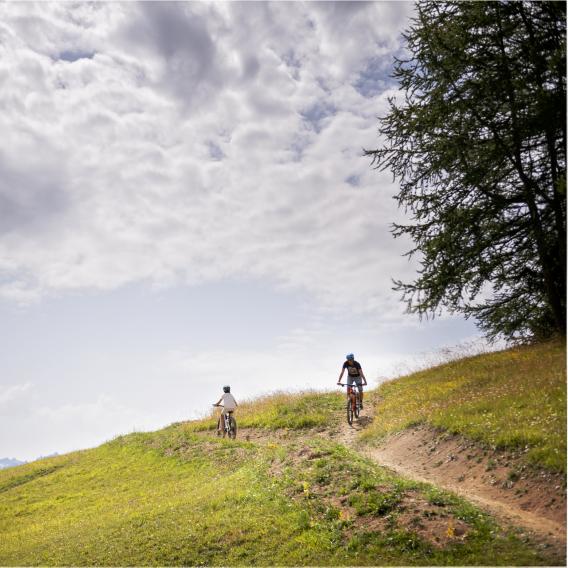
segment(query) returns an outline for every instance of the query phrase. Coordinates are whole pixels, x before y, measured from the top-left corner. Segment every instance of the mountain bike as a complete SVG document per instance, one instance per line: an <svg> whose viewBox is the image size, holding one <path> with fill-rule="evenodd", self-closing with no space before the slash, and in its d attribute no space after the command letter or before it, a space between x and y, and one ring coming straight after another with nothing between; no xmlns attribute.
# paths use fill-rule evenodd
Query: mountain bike
<svg viewBox="0 0 568 568"><path fill-rule="evenodd" d="M352 425L354 418L359 418L361 407L361 397L357 385L341 384L341 386L347 386L347 402L346 407L348 424Z"/></svg>
<svg viewBox="0 0 568 568"><path fill-rule="evenodd" d="M220 436L222 435L223 437L227 436L231 439L235 439L237 434L237 425L236 420L231 412L223 412L222 416L223 426L222 431L217 430L217 435ZM222 406L220 405L214 405L212 406Z"/></svg>

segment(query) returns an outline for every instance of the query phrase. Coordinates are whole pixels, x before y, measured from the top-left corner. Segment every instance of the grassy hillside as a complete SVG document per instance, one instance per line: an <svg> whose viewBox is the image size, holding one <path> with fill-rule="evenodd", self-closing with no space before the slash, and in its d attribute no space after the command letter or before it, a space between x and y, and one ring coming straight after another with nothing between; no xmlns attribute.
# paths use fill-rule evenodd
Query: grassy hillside
<svg viewBox="0 0 568 568"><path fill-rule="evenodd" d="M362 437L371 443L391 432L402 430L412 425L423 423L457 433L489 445L505 448L525 450L528 461L546 468L566 472L566 344L556 341L462 359L385 383L372 394L377 408L375 420Z"/></svg>
<svg viewBox="0 0 568 568"><path fill-rule="evenodd" d="M545 549L534 550L468 503L433 487L402 480L335 441L331 435L343 417L343 396L337 393L280 394L241 405L238 424L263 430L267 435L227 442L212 436L215 418L176 424L157 432L122 436L95 449L47 459L0 472L0 565L480 565L548 565L558 563ZM374 395L379 402L377 418L365 434L370 441L419 421L455 430L490 443L528 444L530 458L557 468L565 448L564 403L564 347L556 343L460 361L384 384Z"/></svg>
<svg viewBox="0 0 568 568"><path fill-rule="evenodd" d="M264 443L230 442L190 432L191 427L181 424L151 434L134 434L120 438L95 449L41 461L0 472L0 565L282 565L479 564L491 557L492 564L549 564L525 545L496 526L490 519L465 502L428 486L403 481L328 439L304 434L285 443Z"/></svg>

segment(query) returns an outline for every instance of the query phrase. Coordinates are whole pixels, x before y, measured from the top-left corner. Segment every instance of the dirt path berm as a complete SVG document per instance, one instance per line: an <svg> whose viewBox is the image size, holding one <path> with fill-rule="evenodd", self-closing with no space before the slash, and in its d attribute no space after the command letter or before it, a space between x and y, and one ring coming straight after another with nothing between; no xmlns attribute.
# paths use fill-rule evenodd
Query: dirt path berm
<svg viewBox="0 0 568 568"><path fill-rule="evenodd" d="M391 435L375 446L362 444L358 436L372 421L373 409L366 409L366 414L350 427L347 423L342 424L336 436L342 442L383 466L387 467L399 474L417 481L430 483L460 495L490 513L504 525L518 527L520 536L542 548L552 548L560 554L566 553L566 483L563 476L528 465L523 458L523 451L513 453L483 446L458 435L453 435L425 426L414 427Z"/></svg>

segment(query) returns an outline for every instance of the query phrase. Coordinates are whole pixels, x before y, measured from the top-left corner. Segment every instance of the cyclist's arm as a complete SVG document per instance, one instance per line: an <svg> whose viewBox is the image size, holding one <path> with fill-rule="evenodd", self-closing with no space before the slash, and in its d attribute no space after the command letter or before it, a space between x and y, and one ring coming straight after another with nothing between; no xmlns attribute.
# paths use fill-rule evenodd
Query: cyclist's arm
<svg viewBox="0 0 568 568"><path fill-rule="evenodd" d="M223 397L221 397L217 402L216 404L215 402L215 406L219 406L221 403L223 399Z"/></svg>
<svg viewBox="0 0 568 568"><path fill-rule="evenodd" d="M341 371L340 376L339 376L337 384L340 384L345 371L345 370L344 366Z"/></svg>
<svg viewBox="0 0 568 568"><path fill-rule="evenodd" d="M360 370L359 368L360 374L364 382L363 381L363 385L367 385L367 381L366 379L363 371L361 367Z"/></svg>

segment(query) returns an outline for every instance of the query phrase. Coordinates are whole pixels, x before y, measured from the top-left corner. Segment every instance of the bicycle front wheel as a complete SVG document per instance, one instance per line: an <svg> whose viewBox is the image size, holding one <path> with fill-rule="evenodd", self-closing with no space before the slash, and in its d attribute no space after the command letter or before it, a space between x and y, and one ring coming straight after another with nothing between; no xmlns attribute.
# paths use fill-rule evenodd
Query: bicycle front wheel
<svg viewBox="0 0 568 568"><path fill-rule="evenodd" d="M352 425L353 421L354 414L353 409L353 405L350 397L347 402L347 421L349 425Z"/></svg>

